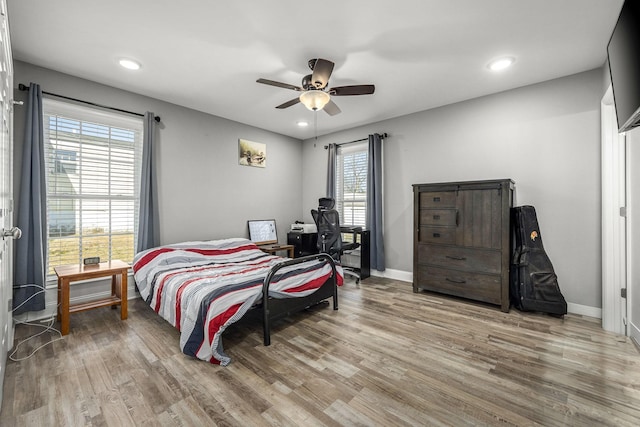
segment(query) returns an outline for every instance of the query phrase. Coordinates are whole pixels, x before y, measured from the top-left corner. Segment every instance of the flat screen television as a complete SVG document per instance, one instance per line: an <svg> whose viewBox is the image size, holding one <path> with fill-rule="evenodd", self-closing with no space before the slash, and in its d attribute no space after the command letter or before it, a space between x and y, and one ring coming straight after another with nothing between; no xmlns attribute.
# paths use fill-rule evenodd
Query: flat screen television
<svg viewBox="0 0 640 427"><path fill-rule="evenodd" d="M626 0L623 6L607 47L608 60L619 132L624 132L640 125L640 0Z"/></svg>

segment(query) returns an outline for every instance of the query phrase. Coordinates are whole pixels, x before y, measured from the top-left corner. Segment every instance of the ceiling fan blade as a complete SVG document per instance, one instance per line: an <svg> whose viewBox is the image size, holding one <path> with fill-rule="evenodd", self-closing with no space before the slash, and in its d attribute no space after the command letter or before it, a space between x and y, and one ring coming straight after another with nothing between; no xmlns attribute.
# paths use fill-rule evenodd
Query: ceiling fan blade
<svg viewBox="0 0 640 427"><path fill-rule="evenodd" d="M323 108L325 112L331 116L333 116L340 113L341 111L337 105L331 100L329 100L329 101Z"/></svg>
<svg viewBox="0 0 640 427"><path fill-rule="evenodd" d="M255 82L264 84L292 90L299 91L304 91L301 87L288 84L275 81L261 78L260 78Z"/></svg>
<svg viewBox="0 0 640 427"><path fill-rule="evenodd" d="M330 61L323 59L316 59L315 63L313 67L312 80L312 84L318 89L323 89L328 84L332 71L334 67L334 63Z"/></svg>
<svg viewBox="0 0 640 427"><path fill-rule="evenodd" d="M275 107L278 109L282 109L287 108L300 102L299 97L298 97L279 105Z"/></svg>
<svg viewBox="0 0 640 427"><path fill-rule="evenodd" d="M334 87L329 90L330 95L341 96L360 95L364 95L373 94L375 90L375 85L352 85L350 86L346 86Z"/></svg>

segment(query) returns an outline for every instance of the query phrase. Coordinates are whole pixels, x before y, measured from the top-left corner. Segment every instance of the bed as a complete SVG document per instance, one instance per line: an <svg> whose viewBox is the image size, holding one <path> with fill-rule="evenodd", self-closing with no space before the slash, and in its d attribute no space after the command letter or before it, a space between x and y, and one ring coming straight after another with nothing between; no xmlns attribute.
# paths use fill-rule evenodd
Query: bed
<svg viewBox="0 0 640 427"><path fill-rule="evenodd" d="M342 285L343 277L341 268L325 253L294 259L283 258L265 253L249 240L241 237L221 240L186 242L152 248L136 254L133 264L134 279L141 296L159 315L180 331L180 347L185 354L216 364L227 365L231 359L224 351L221 336L227 327L241 318L250 311L259 313L263 321L264 345L270 345L270 324L275 320L329 299L333 299L333 309L338 310L337 287Z"/></svg>

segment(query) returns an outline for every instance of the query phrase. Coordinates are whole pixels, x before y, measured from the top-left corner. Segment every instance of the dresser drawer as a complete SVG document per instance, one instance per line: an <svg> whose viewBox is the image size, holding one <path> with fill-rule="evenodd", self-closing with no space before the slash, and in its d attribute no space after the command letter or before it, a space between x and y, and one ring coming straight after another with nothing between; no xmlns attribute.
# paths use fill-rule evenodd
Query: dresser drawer
<svg viewBox="0 0 640 427"><path fill-rule="evenodd" d="M449 244L456 244L456 236L457 228L455 227L422 226L419 229L419 235L418 237L419 243L426 243Z"/></svg>
<svg viewBox="0 0 640 427"><path fill-rule="evenodd" d="M420 225L428 225L451 226L457 226L458 220L458 211L455 209L421 209L420 214Z"/></svg>
<svg viewBox="0 0 640 427"><path fill-rule="evenodd" d="M502 262L502 255L500 251L494 250L487 250L472 248L444 246L424 244L418 245L418 263L467 271L494 274L500 274L502 270L501 266Z"/></svg>
<svg viewBox="0 0 640 427"><path fill-rule="evenodd" d="M482 274L465 272L449 269L426 266L418 266L417 288L420 289L439 292L494 304L500 304L501 300L501 277L497 275Z"/></svg>
<svg viewBox="0 0 640 427"><path fill-rule="evenodd" d="M444 191L442 192L421 192L419 196L420 198L420 208L456 208L456 203L457 195L455 191Z"/></svg>

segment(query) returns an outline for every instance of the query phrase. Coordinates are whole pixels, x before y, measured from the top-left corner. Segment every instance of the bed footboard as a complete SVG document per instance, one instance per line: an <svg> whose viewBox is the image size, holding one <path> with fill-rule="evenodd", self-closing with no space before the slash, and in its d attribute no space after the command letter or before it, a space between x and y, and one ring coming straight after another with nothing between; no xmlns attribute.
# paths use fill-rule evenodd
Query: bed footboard
<svg viewBox="0 0 640 427"><path fill-rule="evenodd" d="M264 346L270 346L270 325L272 321L302 310L319 303L330 297L333 297L333 309L338 311L337 273L335 263L332 257L322 253L284 261L273 267L265 278L263 284L263 301L262 299ZM307 296L298 298L273 298L269 297L269 286L276 272L282 268L311 260L323 260L328 261L331 266L332 272L331 277L319 288L313 293Z"/></svg>

